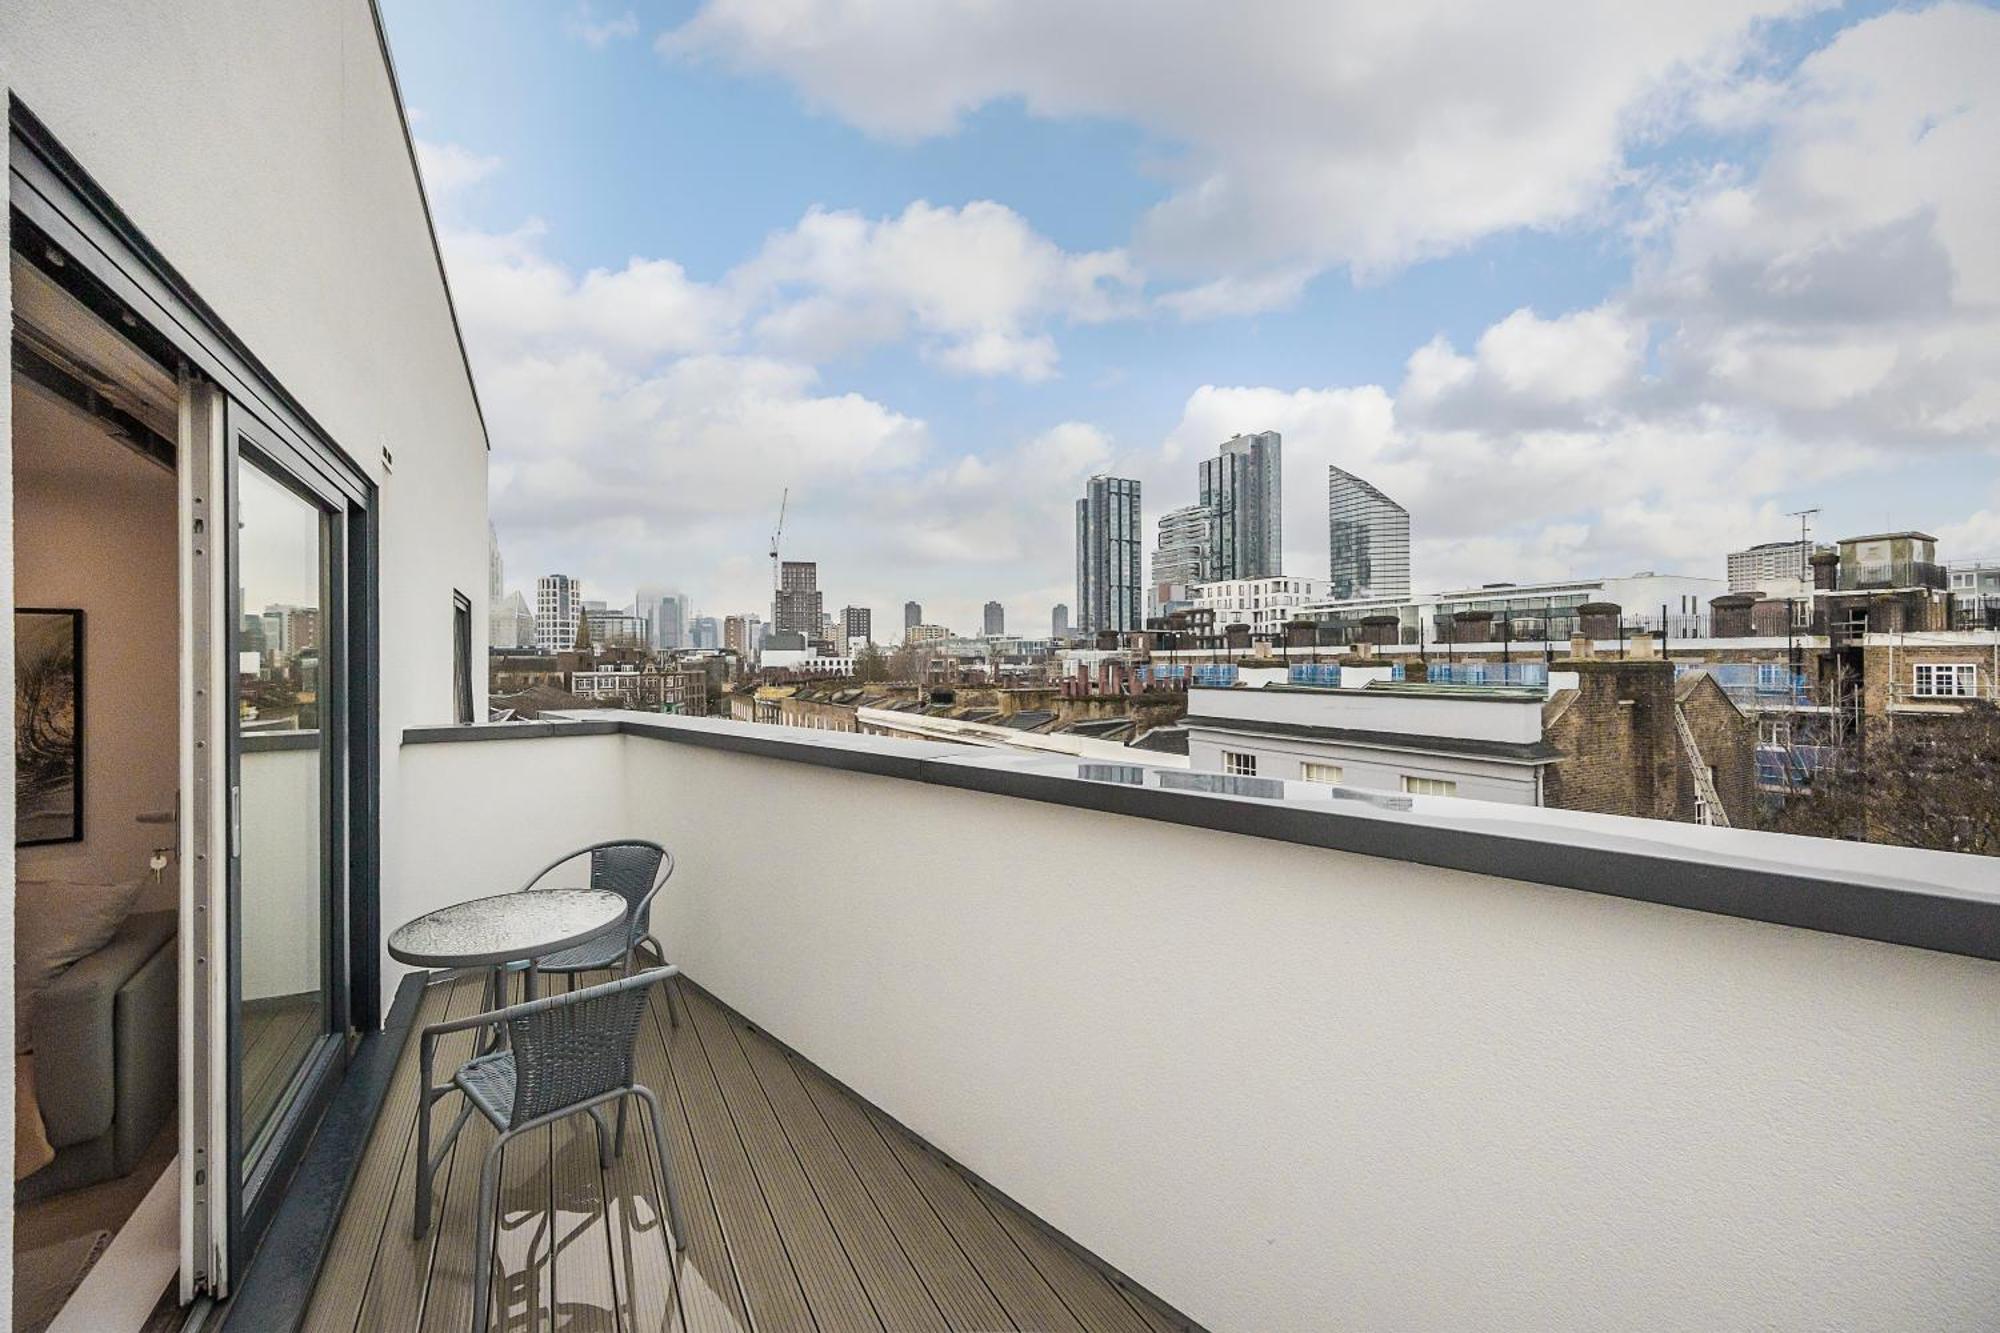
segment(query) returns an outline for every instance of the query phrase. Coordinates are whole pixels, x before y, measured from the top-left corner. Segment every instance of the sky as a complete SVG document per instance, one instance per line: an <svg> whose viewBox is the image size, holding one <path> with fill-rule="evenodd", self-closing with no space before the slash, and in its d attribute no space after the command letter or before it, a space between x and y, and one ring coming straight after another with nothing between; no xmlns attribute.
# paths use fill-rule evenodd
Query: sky
<svg viewBox="0 0 2000 1333"><path fill-rule="evenodd" d="M702 615L767 609L770 536L785 492L784 557L816 560L827 607L866 605L892 631L912 598L931 622L976 631L983 602L1001 600L1012 631L1035 632L1073 592L1073 500L1097 472L1141 479L1146 523L1195 498L1196 460L1234 432L1284 433L1286 573L1326 576L1326 466L1364 475L1410 509L1418 588L1651 571L1721 577L1727 549L1798 535L1797 509L1817 508L1816 538L1911 527L1937 534L1944 560L2000 556L2000 9L1960 3L1902 7L1745 0L1468 6L1457 0L1101 0L693 0L650 6L384 0L383 10L491 437L491 504L512 588L559 570L616 606L645 584L686 591Z"/></svg>

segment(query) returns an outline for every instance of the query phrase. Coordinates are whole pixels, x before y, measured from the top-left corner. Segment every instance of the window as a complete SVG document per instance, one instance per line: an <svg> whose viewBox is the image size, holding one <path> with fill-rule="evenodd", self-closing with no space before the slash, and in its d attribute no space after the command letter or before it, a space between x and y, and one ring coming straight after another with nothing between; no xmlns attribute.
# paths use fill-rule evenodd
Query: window
<svg viewBox="0 0 2000 1333"><path fill-rule="evenodd" d="M1240 752L1222 751L1223 770L1226 774L1236 776L1255 776L1257 772L1257 757L1253 754Z"/></svg>
<svg viewBox="0 0 2000 1333"><path fill-rule="evenodd" d="M1945 664L1919 663L1914 665L1913 694L1919 697L1973 697L1977 692L1977 668L1975 664Z"/></svg>
<svg viewBox="0 0 2000 1333"><path fill-rule="evenodd" d="M1402 789L1406 794L1432 796L1455 796L1457 784L1454 780L1431 778L1412 775L1405 775L1402 779Z"/></svg>
<svg viewBox="0 0 2000 1333"><path fill-rule="evenodd" d="M1344 779L1344 770L1342 765L1325 763L1305 762L1301 766L1301 776L1303 780L1336 785L1341 784Z"/></svg>
<svg viewBox="0 0 2000 1333"><path fill-rule="evenodd" d="M1767 746L1789 747L1791 741L1791 727L1787 720L1779 718L1768 718L1759 720L1759 744Z"/></svg>
<svg viewBox="0 0 2000 1333"><path fill-rule="evenodd" d="M472 641L471 606L468 597L454 590L453 599L453 653L455 720L462 724L473 722L474 694L472 676Z"/></svg>

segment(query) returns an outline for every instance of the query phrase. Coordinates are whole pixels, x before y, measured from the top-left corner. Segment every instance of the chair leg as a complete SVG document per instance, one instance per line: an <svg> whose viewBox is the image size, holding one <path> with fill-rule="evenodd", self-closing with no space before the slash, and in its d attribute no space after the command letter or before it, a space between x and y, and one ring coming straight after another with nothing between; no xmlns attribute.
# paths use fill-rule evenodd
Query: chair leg
<svg viewBox="0 0 2000 1333"><path fill-rule="evenodd" d="M671 1029L677 1030L680 1025L676 1006L674 1000L674 989L671 978L660 985L660 991L668 1010Z"/></svg>
<svg viewBox="0 0 2000 1333"><path fill-rule="evenodd" d="M431 1114L435 1098L427 1085L421 1092L418 1125L417 1183L412 1235L420 1240L426 1233L430 1222L433 1183L430 1165L430 1128ZM427 1077L429 1072L427 1067L423 1072Z"/></svg>
<svg viewBox="0 0 2000 1333"><path fill-rule="evenodd" d="M658 1164L666 1196L674 1249L680 1251L686 1249L686 1229L664 1129L663 1113L658 1098L650 1088L642 1084L634 1084L630 1091L643 1099L649 1109Z"/></svg>
<svg viewBox="0 0 2000 1333"><path fill-rule="evenodd" d="M594 1125L601 1167L607 1170L611 1168L613 1153L611 1143L610 1129L605 1123L600 1107L593 1106L588 1109L588 1113ZM622 1154L622 1140L619 1150ZM623 1103L621 1098L621 1112Z"/></svg>
<svg viewBox="0 0 2000 1333"><path fill-rule="evenodd" d="M504 1148L510 1136L503 1134L489 1147L482 1169L476 1228L474 1262L474 1296L471 1326L475 1333L484 1333L488 1326L493 1262L495 1255L494 1235L498 1185Z"/></svg>
<svg viewBox="0 0 2000 1333"><path fill-rule="evenodd" d="M616 1133L614 1143L614 1155L622 1158L626 1127L627 1109L627 1098L621 1097L618 1102ZM607 1168L610 1162L606 1162Z"/></svg>

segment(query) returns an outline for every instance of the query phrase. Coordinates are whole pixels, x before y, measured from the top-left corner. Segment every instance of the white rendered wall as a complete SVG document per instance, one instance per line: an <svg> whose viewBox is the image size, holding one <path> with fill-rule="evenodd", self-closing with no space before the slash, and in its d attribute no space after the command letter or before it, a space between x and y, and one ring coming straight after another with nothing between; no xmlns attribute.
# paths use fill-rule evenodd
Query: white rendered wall
<svg viewBox="0 0 2000 1333"><path fill-rule="evenodd" d="M174 841L171 825L139 824L139 815L174 811L178 781L177 496L173 474L140 456L46 392L16 383L14 410L20 436L15 442L15 605L84 610L83 784L85 805L82 841L20 848L23 876L105 883L147 879L139 910L171 909L177 905L177 868L152 881L147 858Z"/></svg>
<svg viewBox="0 0 2000 1333"><path fill-rule="evenodd" d="M1453 795L1468 799L1531 806L1539 804L1539 784L1534 766L1409 752L1386 751L1311 739L1230 733L1198 727L1189 728L1189 767L1197 771L1226 773L1223 751L1257 756L1257 777L1302 780L1304 763L1333 763L1344 769L1340 785L1402 794L1404 776L1446 780L1459 784Z"/></svg>
<svg viewBox="0 0 2000 1333"><path fill-rule="evenodd" d="M530 874L565 851L634 832L624 788L625 737L606 735L573 738L406 746L402 748L403 794L402 844L385 850L385 861L397 868L384 879L381 912L384 936L418 915L457 901L519 889ZM391 992L408 969L385 957L385 988Z"/></svg>
<svg viewBox="0 0 2000 1333"><path fill-rule="evenodd" d="M1246 719L1285 724L1366 730L1517 743L1531 743L1542 739L1541 699L1525 699L1428 696L1402 690L1287 688L1221 688L1194 686L1189 690L1188 713L1192 716Z"/></svg>
<svg viewBox="0 0 2000 1333"><path fill-rule="evenodd" d="M398 878L403 814L398 740L405 726L452 721L452 592L471 599L476 644L488 614L485 445L368 0L250 6L218 0L161 5L132 0L62 3L0 3L0 83L40 119L357 466L380 485L382 821L385 881ZM486 673L474 671L475 716L485 716Z"/></svg>
<svg viewBox="0 0 2000 1333"><path fill-rule="evenodd" d="M655 922L689 975L1028 1207L1213 1329L1984 1329L2000 1299L1993 1218L2000 1203L1992 1108L2000 1102L2000 965L1560 889L630 736L409 747L404 758L432 833L434 884L394 908L491 883L542 850L621 828L668 842L681 864Z"/></svg>

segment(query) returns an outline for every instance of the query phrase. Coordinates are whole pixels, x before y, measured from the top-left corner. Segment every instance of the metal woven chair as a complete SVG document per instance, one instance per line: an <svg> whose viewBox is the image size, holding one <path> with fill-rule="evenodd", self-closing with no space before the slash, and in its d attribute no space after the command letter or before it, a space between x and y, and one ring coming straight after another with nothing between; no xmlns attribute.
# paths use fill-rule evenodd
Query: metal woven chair
<svg viewBox="0 0 2000 1333"><path fill-rule="evenodd" d="M586 855L589 860L589 887L618 892L628 903L626 922L601 935L557 952L535 958L528 966L524 992L529 999L536 994L538 973L571 974L609 969L629 973L639 944L649 944L661 963L667 962L662 944L650 932L650 906L674 871L674 858L661 844L641 839L618 839L599 843L567 853L544 867L528 880L521 891L533 891L555 870ZM668 1012L671 1025L678 1027L678 1017L669 994Z"/></svg>
<svg viewBox="0 0 2000 1333"><path fill-rule="evenodd" d="M512 1138L578 1112L589 1114L595 1126L601 1166L607 1169L623 1149L623 1115L615 1139L601 1112L604 1105L637 1096L648 1108L675 1250L685 1249L685 1226L671 1168L660 1103L651 1089L635 1081L635 1043L651 986L680 972L671 965L563 994L531 1000L492 1012L425 1026L420 1036L422 1095L418 1118L419 1152L414 1234L423 1237L431 1221L435 1172L475 1110L486 1117L498 1132L482 1166L475 1244L473 1331L484 1333L490 1301L496 1203L503 1149ZM434 1085L433 1068L438 1040L445 1035L490 1025L503 1026L510 1039L507 1047L478 1056L458 1067L448 1085ZM436 1101L455 1091L466 1101L435 1154L430 1143L431 1108Z"/></svg>

